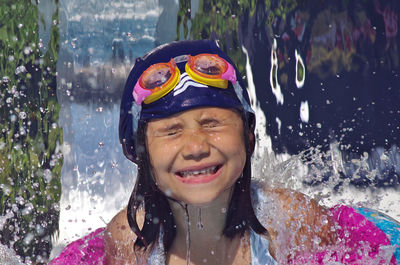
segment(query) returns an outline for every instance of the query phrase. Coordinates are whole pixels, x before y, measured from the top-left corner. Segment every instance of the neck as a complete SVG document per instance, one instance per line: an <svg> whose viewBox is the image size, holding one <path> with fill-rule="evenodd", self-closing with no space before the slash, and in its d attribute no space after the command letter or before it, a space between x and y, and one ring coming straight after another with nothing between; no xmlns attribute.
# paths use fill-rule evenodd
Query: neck
<svg viewBox="0 0 400 265"><path fill-rule="evenodd" d="M203 237L207 237L210 235L217 235L222 236L223 230L225 226L226 218L231 196L231 189L230 189L223 192L220 196L210 203L202 205L185 204L184 202L178 202L171 200L169 200L176 224L177 237L181 236L186 237L189 225L191 236L196 236L196 240ZM187 218L190 221L188 226Z"/></svg>
<svg viewBox="0 0 400 265"><path fill-rule="evenodd" d="M225 225L229 203L231 198L232 188L223 192L218 198L206 205L192 205L169 200L175 221L177 233L169 254L178 256L184 259L187 255L187 246L189 245L187 241L189 238L190 244L190 260L193 261L199 260L200 261L206 260L211 261L214 259L220 261L225 259L228 254L227 249L237 250L239 240L232 240L223 236L223 232ZM224 264L220 262L215 262L211 264Z"/></svg>

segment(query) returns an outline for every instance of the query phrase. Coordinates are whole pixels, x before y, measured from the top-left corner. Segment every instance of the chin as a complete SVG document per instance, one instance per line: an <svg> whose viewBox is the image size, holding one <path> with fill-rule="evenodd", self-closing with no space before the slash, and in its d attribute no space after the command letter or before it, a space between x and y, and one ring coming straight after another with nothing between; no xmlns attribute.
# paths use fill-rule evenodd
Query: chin
<svg viewBox="0 0 400 265"><path fill-rule="evenodd" d="M203 191L199 191L199 192L188 194L190 195L182 196L178 196L181 198L176 200L178 200L187 204L195 206L206 206L218 200L224 192L224 191L208 193Z"/></svg>
<svg viewBox="0 0 400 265"><path fill-rule="evenodd" d="M211 204L214 200L215 202L215 199L207 200L201 199L197 199L199 200L189 200L184 203L195 206L205 206Z"/></svg>
<svg viewBox="0 0 400 265"><path fill-rule="evenodd" d="M216 199L215 197L211 198L203 198L205 197L199 198L195 198L191 197L193 198L186 198L176 199L179 201L189 205L198 206L203 206L207 205L211 203Z"/></svg>

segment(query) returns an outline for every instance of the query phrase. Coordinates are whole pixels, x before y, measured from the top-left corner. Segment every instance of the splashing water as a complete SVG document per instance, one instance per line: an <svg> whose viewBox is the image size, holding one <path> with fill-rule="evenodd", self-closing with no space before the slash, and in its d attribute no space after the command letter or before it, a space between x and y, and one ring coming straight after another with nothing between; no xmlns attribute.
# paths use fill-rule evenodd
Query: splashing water
<svg viewBox="0 0 400 265"><path fill-rule="evenodd" d="M365 153L358 158L343 154L339 149L339 143L332 143L329 150L323 152L320 147L312 147L296 155L280 154L275 154L266 147L264 148L259 146L255 153L253 168L253 177L257 180L267 183L273 187L277 186L297 190L313 197L325 206L330 207L340 203L345 204L362 206L381 210L395 218L400 218L400 210L395 206L394 202L400 198L395 188L389 186L392 183L385 183L388 187L379 187L371 181L389 173L396 174L400 174L400 151L399 147L395 146L388 150L382 148L378 148L372 151L371 154ZM371 180L370 184L360 184L356 181L363 179Z"/></svg>
<svg viewBox="0 0 400 265"><path fill-rule="evenodd" d="M340 204L358 207L367 207L384 212L398 220L400 216L400 210L396 205L400 198L395 188L382 188L372 184L364 187L354 185L350 180L356 180L364 176L372 180L384 174L390 168L398 174L399 170L399 148L395 146L388 150L378 148L369 155L365 153L362 157L349 159L339 150L338 143L332 143L328 151L322 151L320 147L311 148L296 155L289 155L285 154L277 155L265 148L258 147L253 158L253 178L272 187L282 187L297 190L315 199L323 206L330 207ZM285 224L289 219L288 215L273 202L279 199L267 194L268 198L256 197L256 214L260 220L270 220L278 232L277 243L280 247L277 254L278 263L281 264L291 253L287 242L293 242L292 232L288 232ZM370 258L366 253L362 264L389 264L395 250L395 246L386 246L379 249L378 255ZM338 246L328 246L323 250L332 252L337 250ZM367 243L365 248L358 250L369 254L370 247ZM327 260L325 264L342 264ZM320 239L316 238L314 244L318 246ZM298 224L293 222L292 226L297 227ZM299 214L292 212L293 216Z"/></svg>
<svg viewBox="0 0 400 265"><path fill-rule="evenodd" d="M4 245L0 244L0 264L15 265L21 265L23 264L21 258L16 255L15 251L11 249Z"/></svg>

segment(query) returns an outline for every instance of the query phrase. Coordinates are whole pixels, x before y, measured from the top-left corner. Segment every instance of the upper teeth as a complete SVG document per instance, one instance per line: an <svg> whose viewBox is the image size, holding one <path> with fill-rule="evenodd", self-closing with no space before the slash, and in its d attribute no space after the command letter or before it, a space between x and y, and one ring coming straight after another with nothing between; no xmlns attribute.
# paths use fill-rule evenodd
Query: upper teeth
<svg viewBox="0 0 400 265"><path fill-rule="evenodd" d="M216 166L200 170L186 171L182 171L181 173L182 177L194 176L197 175L212 174L215 170Z"/></svg>

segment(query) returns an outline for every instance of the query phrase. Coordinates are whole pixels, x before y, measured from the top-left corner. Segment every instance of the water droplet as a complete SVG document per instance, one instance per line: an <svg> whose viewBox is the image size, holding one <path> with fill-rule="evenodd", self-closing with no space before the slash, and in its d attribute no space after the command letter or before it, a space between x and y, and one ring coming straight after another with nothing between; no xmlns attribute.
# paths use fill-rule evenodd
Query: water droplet
<svg viewBox="0 0 400 265"><path fill-rule="evenodd" d="M172 195L172 194L171 190L167 189L165 192L165 194L167 197L171 197Z"/></svg>
<svg viewBox="0 0 400 265"><path fill-rule="evenodd" d="M60 211L60 207L58 203L54 203L50 206L56 211Z"/></svg>
<svg viewBox="0 0 400 265"><path fill-rule="evenodd" d="M24 198L20 196L19 196L15 198L15 202L19 204L19 205L23 205L25 202Z"/></svg>
<svg viewBox="0 0 400 265"><path fill-rule="evenodd" d="M20 127L19 132L20 135L26 135L26 131L24 127Z"/></svg>
<svg viewBox="0 0 400 265"><path fill-rule="evenodd" d="M13 204L11 208L13 212L18 212L18 210L19 210L17 205L15 204Z"/></svg>
<svg viewBox="0 0 400 265"><path fill-rule="evenodd" d="M43 176L44 180L48 183L52 180L52 174L51 170L47 169L45 170L44 171Z"/></svg>
<svg viewBox="0 0 400 265"><path fill-rule="evenodd" d="M33 204L29 202L29 204L28 202L22 210L21 213L23 215L27 215L31 213L32 213L32 212L34 208Z"/></svg>
<svg viewBox="0 0 400 265"><path fill-rule="evenodd" d="M149 213L148 212L145 216L145 217L147 220L151 220L152 215Z"/></svg>
<svg viewBox="0 0 400 265"><path fill-rule="evenodd" d="M315 237L313 240L313 241L315 245L319 245L321 243L321 239L319 237Z"/></svg>
<svg viewBox="0 0 400 265"><path fill-rule="evenodd" d="M301 102L300 111L300 117L302 121L308 123L309 121L309 112L308 101L304 101L306 102Z"/></svg>
<svg viewBox="0 0 400 265"><path fill-rule="evenodd" d="M31 242L34 238L34 236L32 232L28 233L25 237L23 241L24 245L30 245Z"/></svg>
<svg viewBox="0 0 400 265"><path fill-rule="evenodd" d="M22 112L19 113L19 118L21 119L25 119L27 117L26 113L22 111Z"/></svg>
<svg viewBox="0 0 400 265"><path fill-rule="evenodd" d="M11 122L15 122L17 119L16 115L12 114L11 116L10 114L10 118Z"/></svg>
<svg viewBox="0 0 400 265"><path fill-rule="evenodd" d="M28 46L24 48L24 53L25 55L29 55L32 51L32 48L29 46Z"/></svg>

